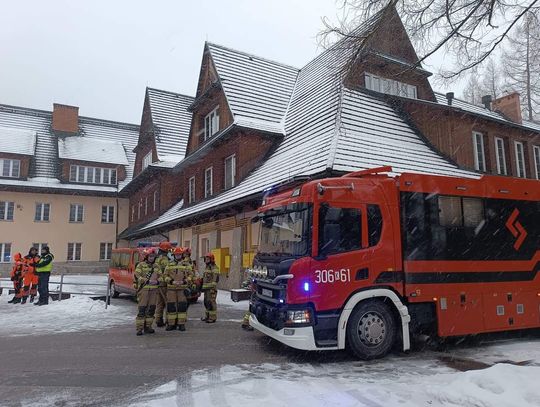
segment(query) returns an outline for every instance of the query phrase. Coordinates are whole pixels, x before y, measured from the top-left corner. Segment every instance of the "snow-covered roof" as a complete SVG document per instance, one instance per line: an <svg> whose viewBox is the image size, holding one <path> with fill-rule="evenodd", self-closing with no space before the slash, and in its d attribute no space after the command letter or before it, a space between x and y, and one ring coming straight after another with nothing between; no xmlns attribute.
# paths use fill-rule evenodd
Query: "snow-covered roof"
<svg viewBox="0 0 540 407"><path fill-rule="evenodd" d="M36 138L36 131L0 127L0 152L7 153L33 156L35 152Z"/></svg>
<svg viewBox="0 0 540 407"><path fill-rule="evenodd" d="M482 105L483 106L478 105L456 98L452 99L452 107L457 108L476 115L482 116L486 118L505 122L509 124L516 125L516 124L536 132L540 132L540 123L536 123L528 120L523 120L521 124L513 122L499 112L491 110ZM446 95L439 92L435 92L435 95L439 104L448 105L448 101Z"/></svg>
<svg viewBox="0 0 540 407"><path fill-rule="evenodd" d="M217 44L207 43L218 77L235 120L243 123L248 127L252 125L259 130L283 133L283 122L298 74L299 70L293 67L243 52L234 50Z"/></svg>
<svg viewBox="0 0 540 407"><path fill-rule="evenodd" d="M103 141L89 137L69 136L71 137L59 138L58 143L58 150L59 158L65 159L122 165L128 165L128 162L124 148L121 142Z"/></svg>
<svg viewBox="0 0 540 407"><path fill-rule="evenodd" d="M181 161L185 156L190 130L192 113L187 110L188 106L195 101L193 97L167 91L160 90L152 88L147 88L146 90L150 107L151 116L155 131L155 140L159 160L175 164Z"/></svg>
<svg viewBox="0 0 540 407"><path fill-rule="evenodd" d="M31 160L28 180L15 180L1 179L0 184L4 185L23 186L43 188L51 188L65 190L82 190L100 192L116 192L128 183L132 179L135 156L133 152L138 140L139 126L130 124L85 117L79 117L79 135L74 137L98 143L102 146L106 143L113 143L115 150L119 152L118 146L120 142L123 146L126 168L126 179L118 184L118 188L104 185L95 185L87 184L81 185L66 183L60 184L58 167L59 161L59 147L58 138L51 129L52 113L48 111L5 105L0 104L0 127L13 129L36 134L35 153ZM118 158L112 158L113 164L117 164Z"/></svg>
<svg viewBox="0 0 540 407"><path fill-rule="evenodd" d="M395 175L406 172L477 178L479 174L461 169L427 146L422 139L393 109L388 103L366 92L350 90L344 87L340 74L347 59L342 47L334 46L320 55L300 70L290 100L284 125L285 137L276 150L265 162L236 186L214 197L186 207L180 202L156 219L140 228L136 233L144 233L206 210L216 210L222 206L240 199L260 194L268 187L298 176L309 176L319 174L326 170L349 172L391 164Z"/></svg>

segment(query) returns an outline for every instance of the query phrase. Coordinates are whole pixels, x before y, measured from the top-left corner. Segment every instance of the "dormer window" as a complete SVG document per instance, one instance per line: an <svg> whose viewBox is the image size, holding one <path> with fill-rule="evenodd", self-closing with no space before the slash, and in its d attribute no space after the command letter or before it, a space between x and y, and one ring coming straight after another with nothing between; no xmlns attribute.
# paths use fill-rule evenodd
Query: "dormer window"
<svg viewBox="0 0 540 407"><path fill-rule="evenodd" d="M152 151L149 152L149 153L144 156L142 163L142 171L144 171L152 162Z"/></svg>
<svg viewBox="0 0 540 407"><path fill-rule="evenodd" d="M70 165L70 182L113 185L117 185L117 173L116 169L93 167L82 166L76 165Z"/></svg>
<svg viewBox="0 0 540 407"><path fill-rule="evenodd" d="M204 123L204 140L207 140L219 131L219 105L215 109L205 116Z"/></svg>
<svg viewBox="0 0 540 407"><path fill-rule="evenodd" d="M413 85L408 84L394 80L381 77L371 74L365 72L365 87L370 90L382 93L417 99L417 87Z"/></svg>
<svg viewBox="0 0 540 407"><path fill-rule="evenodd" d="M20 160L10 159L0 159L0 176L4 177L19 178L20 176Z"/></svg>

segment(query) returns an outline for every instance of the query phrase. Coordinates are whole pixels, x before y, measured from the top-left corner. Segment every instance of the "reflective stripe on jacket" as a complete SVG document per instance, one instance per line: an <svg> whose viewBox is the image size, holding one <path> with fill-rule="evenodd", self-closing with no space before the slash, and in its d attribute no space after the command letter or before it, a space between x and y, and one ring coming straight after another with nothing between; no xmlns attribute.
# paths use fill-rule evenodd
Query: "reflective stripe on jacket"
<svg viewBox="0 0 540 407"><path fill-rule="evenodd" d="M212 265L207 265L205 271L204 269L203 278L203 282L202 289L205 290L213 289L217 289L217 284L219 280L219 271L218 267L214 264Z"/></svg>
<svg viewBox="0 0 540 407"><path fill-rule="evenodd" d="M50 253L49 253L44 256L40 258L39 262L35 266L37 274L38 273L49 273L52 271L54 256Z"/></svg>

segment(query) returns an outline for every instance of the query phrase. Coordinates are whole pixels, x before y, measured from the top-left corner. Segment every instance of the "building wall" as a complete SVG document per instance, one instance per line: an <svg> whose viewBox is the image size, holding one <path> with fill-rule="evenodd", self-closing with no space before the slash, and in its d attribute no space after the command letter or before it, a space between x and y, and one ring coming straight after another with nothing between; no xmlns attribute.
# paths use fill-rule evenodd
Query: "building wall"
<svg viewBox="0 0 540 407"><path fill-rule="evenodd" d="M423 105L413 101L403 101L403 108L414 124L418 128L434 147L453 160L459 165L465 168L474 169L474 162L473 131L483 134L487 173L497 174L497 167L495 147L495 137L502 138L505 142L506 162L509 176L517 176L515 148L514 141L523 142L525 149L526 178L536 178L534 166L533 146L540 146L540 135L507 125L503 125L477 117L448 109L429 105Z"/></svg>
<svg viewBox="0 0 540 407"><path fill-rule="evenodd" d="M113 243L113 248L116 247L116 240L117 232L127 228L127 200L114 198L78 196L54 194L44 194L0 191L0 201L13 201L14 205L14 221L0 221L0 243L12 243L11 253L21 252L25 256L33 243L48 243L55 258L55 271L88 272L106 271L108 267L108 261L99 261L100 247L101 242ZM35 206L37 202L50 203L50 222L34 222L35 212ZM81 256L81 261L67 262L67 256L68 242L82 243ZM84 208L83 223L69 223L70 204L82 204ZM101 223L101 213L102 205L110 205L115 207L115 223ZM9 269L9 264L1 263L0 268L4 272Z"/></svg>

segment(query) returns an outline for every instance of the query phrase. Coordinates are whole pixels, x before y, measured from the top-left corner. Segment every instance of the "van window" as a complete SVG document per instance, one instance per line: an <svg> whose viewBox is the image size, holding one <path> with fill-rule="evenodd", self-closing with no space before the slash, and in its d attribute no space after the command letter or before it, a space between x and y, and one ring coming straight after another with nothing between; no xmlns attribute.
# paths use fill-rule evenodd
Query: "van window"
<svg viewBox="0 0 540 407"><path fill-rule="evenodd" d="M357 208L339 208L322 205L319 211L319 254L325 255L350 251L361 249L361 211Z"/></svg>
<svg viewBox="0 0 540 407"><path fill-rule="evenodd" d="M130 259L130 253L121 253L120 260L120 266L121 268L126 269L129 267Z"/></svg>
<svg viewBox="0 0 540 407"><path fill-rule="evenodd" d="M113 268L120 268L120 259L121 253L112 253L110 263L110 267Z"/></svg>

